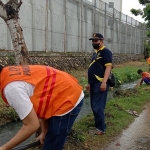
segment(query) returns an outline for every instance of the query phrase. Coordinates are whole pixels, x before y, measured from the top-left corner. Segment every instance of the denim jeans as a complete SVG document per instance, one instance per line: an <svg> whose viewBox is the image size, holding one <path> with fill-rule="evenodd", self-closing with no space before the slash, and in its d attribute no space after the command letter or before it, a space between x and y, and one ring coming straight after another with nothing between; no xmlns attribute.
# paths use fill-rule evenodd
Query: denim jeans
<svg viewBox="0 0 150 150"><path fill-rule="evenodd" d="M43 150L62 150L65 142L66 140L66 138L72 127L74 122L80 111L83 104L83 99L72 111L67 114L63 116L55 116L49 119L48 120L48 131L45 138L44 143Z"/></svg>
<svg viewBox="0 0 150 150"><path fill-rule="evenodd" d="M148 78L144 78L143 80L146 84L150 84L150 80Z"/></svg>
<svg viewBox="0 0 150 150"><path fill-rule="evenodd" d="M90 86L90 91L91 107L94 115L95 121L95 125L97 129L103 132L105 132L106 129L105 118L104 110L106 105L107 97L108 90L109 86L107 84L107 87L105 91L100 91L100 87L101 83L99 82L100 83L92 84Z"/></svg>

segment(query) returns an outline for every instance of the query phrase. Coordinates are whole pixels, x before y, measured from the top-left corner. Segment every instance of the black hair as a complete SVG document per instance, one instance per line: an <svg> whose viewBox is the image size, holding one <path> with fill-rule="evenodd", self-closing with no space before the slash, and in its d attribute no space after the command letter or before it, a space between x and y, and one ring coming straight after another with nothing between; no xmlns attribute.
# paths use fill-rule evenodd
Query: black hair
<svg viewBox="0 0 150 150"><path fill-rule="evenodd" d="M4 67L4 66L0 64L0 73Z"/></svg>
<svg viewBox="0 0 150 150"><path fill-rule="evenodd" d="M140 68L137 72L139 74L143 72Z"/></svg>

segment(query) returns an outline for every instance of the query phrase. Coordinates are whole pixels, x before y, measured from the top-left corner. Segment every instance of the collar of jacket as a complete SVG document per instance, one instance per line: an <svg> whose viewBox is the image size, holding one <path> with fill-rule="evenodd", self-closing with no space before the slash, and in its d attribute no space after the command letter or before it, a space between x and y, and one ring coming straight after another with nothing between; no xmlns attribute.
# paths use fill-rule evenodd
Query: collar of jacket
<svg viewBox="0 0 150 150"><path fill-rule="evenodd" d="M97 53L99 51L104 49L106 47L104 46L100 48L97 50L96 48L95 52Z"/></svg>

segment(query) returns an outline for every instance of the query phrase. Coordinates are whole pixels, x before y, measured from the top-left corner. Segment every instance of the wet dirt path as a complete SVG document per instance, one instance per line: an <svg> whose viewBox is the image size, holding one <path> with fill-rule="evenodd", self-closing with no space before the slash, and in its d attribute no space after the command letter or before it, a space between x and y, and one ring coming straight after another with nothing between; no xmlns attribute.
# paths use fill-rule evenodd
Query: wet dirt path
<svg viewBox="0 0 150 150"><path fill-rule="evenodd" d="M150 102L145 108L141 114L140 113L139 117L135 118L135 121L125 130L122 133L116 140L111 143L106 147L101 150L150 150Z"/></svg>

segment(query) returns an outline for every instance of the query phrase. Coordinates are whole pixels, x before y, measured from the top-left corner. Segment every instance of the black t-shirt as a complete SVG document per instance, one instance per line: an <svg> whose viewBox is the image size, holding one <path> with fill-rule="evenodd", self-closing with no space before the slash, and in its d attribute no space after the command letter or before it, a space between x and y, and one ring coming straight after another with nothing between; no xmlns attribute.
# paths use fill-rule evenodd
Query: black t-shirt
<svg viewBox="0 0 150 150"><path fill-rule="evenodd" d="M112 64L112 53L109 49L105 48L101 50L100 50L96 53L97 52L93 53L93 54L92 58L91 63L88 70L88 81L90 84L94 83L92 84L100 82L95 76L95 75L101 78L105 77L104 76L105 68L106 68L105 66L110 64L111 66ZM96 58L96 62L95 60Z"/></svg>

